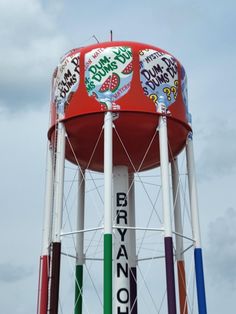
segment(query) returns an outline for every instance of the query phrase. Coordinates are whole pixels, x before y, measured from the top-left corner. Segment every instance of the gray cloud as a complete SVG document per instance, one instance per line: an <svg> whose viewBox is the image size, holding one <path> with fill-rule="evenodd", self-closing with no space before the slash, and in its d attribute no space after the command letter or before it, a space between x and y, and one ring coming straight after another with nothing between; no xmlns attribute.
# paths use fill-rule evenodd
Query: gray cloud
<svg viewBox="0 0 236 314"><path fill-rule="evenodd" d="M236 130L235 126L231 125L229 120L223 119L212 119L214 120L209 122L209 131L203 131L202 140L201 152L199 156L197 168L199 169L199 178L204 179L210 179L215 178L221 176L229 175L236 171L236 144L235 140L236 134Z"/></svg>
<svg viewBox="0 0 236 314"><path fill-rule="evenodd" d="M209 226L208 241L208 247L206 251L206 260L208 268L209 274L211 275L211 279L214 285L219 286L223 285L231 289L236 290L236 269L235 265L236 257L236 234L235 230L236 222L236 210L232 208L228 208L223 214L223 215L215 219L215 221L211 222Z"/></svg>
<svg viewBox="0 0 236 314"><path fill-rule="evenodd" d="M67 38L59 33L56 27L56 21L53 15L44 10L38 0L29 1L25 0L18 1L14 0L10 2L5 0L0 3L1 16L0 25L1 32L0 33L1 48L0 55L0 66L1 70L0 87L1 91L0 96L0 106L9 111L18 111L26 108L42 106L49 98L49 94L51 75L59 59L59 57L64 51L67 46ZM9 19L9 12L11 12L11 19Z"/></svg>
<svg viewBox="0 0 236 314"><path fill-rule="evenodd" d="M32 269L24 266L17 266L13 265L10 263L3 263L1 264L0 265L0 282L7 283L11 283L22 280L32 275L33 273Z"/></svg>

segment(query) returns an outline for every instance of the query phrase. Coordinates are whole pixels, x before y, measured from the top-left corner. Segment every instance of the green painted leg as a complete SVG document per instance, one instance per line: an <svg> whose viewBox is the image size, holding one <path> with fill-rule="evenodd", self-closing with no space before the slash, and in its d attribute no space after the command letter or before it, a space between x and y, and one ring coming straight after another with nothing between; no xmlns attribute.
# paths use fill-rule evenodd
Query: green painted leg
<svg viewBox="0 0 236 314"><path fill-rule="evenodd" d="M75 307L74 314L82 314L82 298L83 280L83 265L76 265L76 273L75 292Z"/></svg>
<svg viewBox="0 0 236 314"><path fill-rule="evenodd" d="M104 234L104 314L112 314L112 234Z"/></svg>

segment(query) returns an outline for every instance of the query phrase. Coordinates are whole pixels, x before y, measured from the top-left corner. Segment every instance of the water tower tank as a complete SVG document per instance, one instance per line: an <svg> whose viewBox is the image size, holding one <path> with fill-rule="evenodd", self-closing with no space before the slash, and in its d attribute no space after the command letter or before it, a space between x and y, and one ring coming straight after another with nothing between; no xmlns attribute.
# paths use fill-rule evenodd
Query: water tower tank
<svg viewBox="0 0 236 314"><path fill-rule="evenodd" d="M157 110L158 97L163 96L168 109L168 138L170 159L177 155L184 148L190 128L188 122L186 74L180 62L169 53L159 48L146 44L121 41L123 42L107 42L71 50L61 60L53 76L52 113L51 127L49 131L49 139L53 141L58 109L64 112L64 122L70 143L66 143L66 159L74 163L79 163L81 167L103 172L103 136L99 136L102 131L104 119L104 113L107 109L107 102L111 103L115 117L114 121L113 144L113 165L127 165L130 172L140 171L150 169L159 165L159 141L156 133L159 117ZM56 111L56 102L58 107Z"/></svg>

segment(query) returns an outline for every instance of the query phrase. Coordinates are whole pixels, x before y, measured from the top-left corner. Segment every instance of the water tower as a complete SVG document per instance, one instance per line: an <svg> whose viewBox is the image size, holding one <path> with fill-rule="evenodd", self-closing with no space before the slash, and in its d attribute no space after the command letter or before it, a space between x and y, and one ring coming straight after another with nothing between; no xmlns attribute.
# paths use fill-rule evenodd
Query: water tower
<svg viewBox="0 0 236 314"><path fill-rule="evenodd" d="M108 42L71 50L61 60L53 75L51 99L51 123L48 133L48 156L45 211L45 218L43 232L43 246L40 267L38 314L59 314L58 304L60 283L61 244L65 235L62 231L63 217L63 202L65 159L78 167L78 191L77 214L77 228L72 233L76 235L76 274L75 314L83 314L83 289L84 283L83 274L86 257L84 251L84 233L94 230L86 228L84 221L85 211L84 201L86 171L90 170L104 174L104 216L100 226L96 228L103 232L103 256L101 260L103 264L103 314L139 314L139 298L137 293L139 282L137 271L138 256L136 250L136 235L139 230L146 229L142 226L137 226L135 220L135 176L142 172L160 167L163 223L161 227L145 228L149 231L161 232L163 236L163 244L166 278L165 283L168 314L188 314L183 239L187 238L183 233L178 183L179 179L177 156L186 149L186 156L192 231L191 241L193 242L198 304L198 310L200 314L206 313L206 306L197 197L193 150L191 121L187 101L187 82L185 70L178 60L169 53L159 48L150 45L132 42ZM175 279L175 264L176 259L177 275ZM175 242L173 251L173 234Z"/></svg>

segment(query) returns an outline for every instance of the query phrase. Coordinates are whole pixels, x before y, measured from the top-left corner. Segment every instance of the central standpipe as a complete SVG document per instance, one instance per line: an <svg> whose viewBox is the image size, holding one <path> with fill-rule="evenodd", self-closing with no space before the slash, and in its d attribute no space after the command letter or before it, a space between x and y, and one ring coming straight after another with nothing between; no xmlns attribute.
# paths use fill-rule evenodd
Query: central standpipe
<svg viewBox="0 0 236 314"><path fill-rule="evenodd" d="M129 233L126 227L130 226L129 225L129 199L127 193L129 189L129 179L128 168L125 166L115 166L113 170L114 204L114 215L115 229L114 233L115 237L114 252L114 314L130 314L130 281L129 258L130 250L129 237Z"/></svg>
<svg viewBox="0 0 236 314"><path fill-rule="evenodd" d="M168 141L167 132L167 125L166 108L165 104L161 99L158 105L158 111L161 115L159 119L159 134L160 156L160 167L161 171L162 191L163 216L164 218L164 243L165 251L166 273L167 295L168 310L168 314L176 314L176 306L175 283L174 269L173 256L173 249L172 230L171 217L170 194L169 171Z"/></svg>

